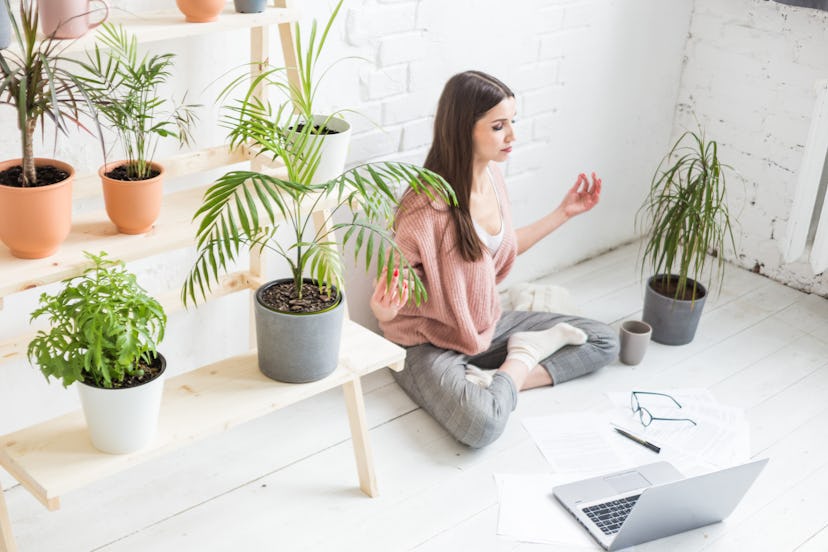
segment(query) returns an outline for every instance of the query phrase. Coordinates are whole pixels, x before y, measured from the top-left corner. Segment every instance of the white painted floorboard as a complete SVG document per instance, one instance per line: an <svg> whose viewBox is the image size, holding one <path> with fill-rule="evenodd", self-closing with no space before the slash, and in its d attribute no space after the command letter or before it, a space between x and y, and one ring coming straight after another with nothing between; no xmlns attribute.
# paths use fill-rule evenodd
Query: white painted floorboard
<svg viewBox="0 0 828 552"><path fill-rule="evenodd" d="M366 410L381 496L371 500L360 493L341 390L334 390L63 497L61 511L48 512L19 486L6 493L11 519L21 552L392 551L559 552L562 547L523 543L496 535L498 504L492 473L537 473L551 470L519 423L523 417L606 407L605 391L631 388L706 387L722 402L744 408L751 426L751 456L772 459L741 505L726 522L640 546L639 551L780 551L819 552L828 550L828 444L828 300L803 294L744 270L730 266L722 293L709 298L695 341L680 348L652 343L644 361L634 368L615 363L590 376L557 387L525 392L503 437L485 450L471 450L456 443L404 395L386 370L364 378ZM636 264L638 244L626 246L542 280L569 288L582 315L607 321L617 328L622 320L639 316L643 295Z"/></svg>

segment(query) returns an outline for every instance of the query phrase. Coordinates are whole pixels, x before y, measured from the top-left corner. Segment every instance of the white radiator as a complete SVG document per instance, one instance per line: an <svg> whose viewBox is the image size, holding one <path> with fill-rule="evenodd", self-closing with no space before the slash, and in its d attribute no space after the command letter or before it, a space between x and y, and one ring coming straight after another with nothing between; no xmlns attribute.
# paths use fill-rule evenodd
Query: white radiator
<svg viewBox="0 0 828 552"><path fill-rule="evenodd" d="M826 195L825 188L828 183L828 80L822 80L817 83L817 96L797 183L794 201L788 223L786 239L783 245L784 260L789 263L800 258L808 248L809 237L813 234L813 241L810 245L809 260L814 273L820 273L828 269L828 200L822 201L821 205L817 206L818 200Z"/></svg>

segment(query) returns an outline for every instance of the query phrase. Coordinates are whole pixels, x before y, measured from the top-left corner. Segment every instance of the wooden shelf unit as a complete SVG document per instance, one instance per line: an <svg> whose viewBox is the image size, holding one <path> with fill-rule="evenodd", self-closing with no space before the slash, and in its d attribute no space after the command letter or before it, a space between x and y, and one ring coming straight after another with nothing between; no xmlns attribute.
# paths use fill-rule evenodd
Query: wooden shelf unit
<svg viewBox="0 0 828 552"><path fill-rule="evenodd" d="M323 380L306 384L286 384L270 380L259 372L255 349L166 380L158 435L147 449L126 455L103 454L91 446L81 410L0 437L0 465L50 510L59 508L61 495L198 440L339 386L343 387L361 491L375 497L377 489L369 445L360 377L387 366L401 371L406 350L347 320L343 332L339 365L333 374ZM195 226L192 220L206 186L165 195L160 217L150 233L135 236L119 235L103 211L75 215L69 238L55 255L46 259L26 260L13 258L4 246L0 252L0 311L6 296L71 277L92 265L81 253L106 251L114 258L130 261L190 246L194 242ZM276 0L263 14L235 14L230 4L216 23L188 24L177 10L144 14L113 14L111 21L128 25L142 43L204 35L235 29L250 29L250 60L254 62L270 58L269 27L277 24L286 66L295 66L291 23L298 15L290 0ZM246 151L231 151L222 145L163 160L169 176L188 175L251 160ZM250 270L228 275L208 299L241 290L254 290L264 281L262 259L251 252ZM0 488L0 552L17 551L4 493ZM0 362L23 358L31 333L0 342ZM77 178L74 197L86 197L99 193L97 174ZM169 312L180 307L179 290L171 290L159 298ZM68 49L79 51L93 43L93 32L72 44ZM262 162L253 159L253 168L262 169ZM287 71L295 84L299 73ZM316 213L317 222L325 220L324 213Z"/></svg>

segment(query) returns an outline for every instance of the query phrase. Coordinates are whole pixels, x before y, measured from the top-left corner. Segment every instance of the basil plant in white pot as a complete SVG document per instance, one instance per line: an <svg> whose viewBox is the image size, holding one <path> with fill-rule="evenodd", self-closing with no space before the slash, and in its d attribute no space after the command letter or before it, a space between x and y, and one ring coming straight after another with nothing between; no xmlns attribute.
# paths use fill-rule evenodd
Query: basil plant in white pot
<svg viewBox="0 0 828 552"><path fill-rule="evenodd" d="M157 350L157 344L163 340L167 319L162 306L137 283L136 276L126 269L123 262L109 259L103 251L100 255L86 254L92 265L81 274L64 280L62 290L52 295L44 293L40 296L39 306L32 314L32 320L45 317L50 321L50 330L39 330L28 346L29 361L38 366L47 379L56 378L66 387L76 383L93 445L101 451L111 453L129 453L145 447L155 435L158 422L166 360Z"/></svg>

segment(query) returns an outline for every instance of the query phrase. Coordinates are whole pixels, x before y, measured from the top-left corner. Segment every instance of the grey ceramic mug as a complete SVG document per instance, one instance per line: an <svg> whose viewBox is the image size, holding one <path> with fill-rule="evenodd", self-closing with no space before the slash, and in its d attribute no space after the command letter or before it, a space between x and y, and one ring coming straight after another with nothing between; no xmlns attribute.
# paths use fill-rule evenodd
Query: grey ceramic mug
<svg viewBox="0 0 828 552"><path fill-rule="evenodd" d="M620 352L619 357L622 363L629 365L637 365L642 361L652 334L652 327L645 322L637 320L629 320L622 323L619 334L620 340Z"/></svg>

